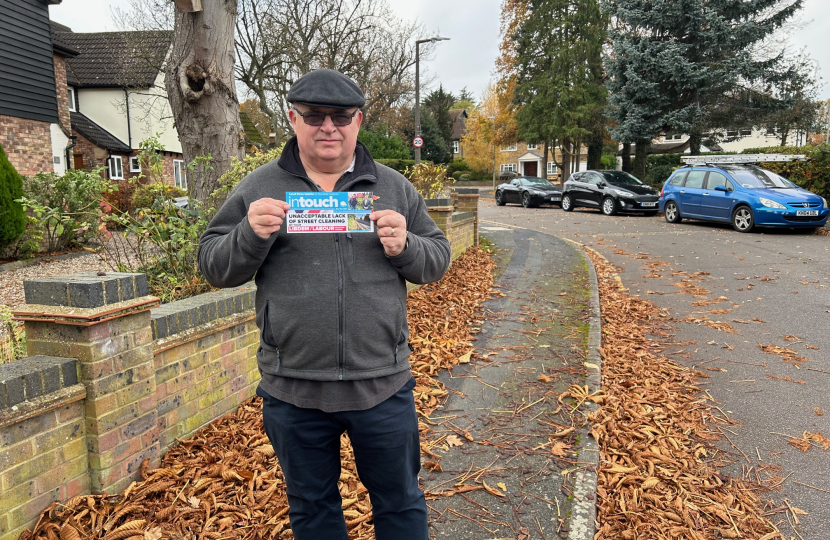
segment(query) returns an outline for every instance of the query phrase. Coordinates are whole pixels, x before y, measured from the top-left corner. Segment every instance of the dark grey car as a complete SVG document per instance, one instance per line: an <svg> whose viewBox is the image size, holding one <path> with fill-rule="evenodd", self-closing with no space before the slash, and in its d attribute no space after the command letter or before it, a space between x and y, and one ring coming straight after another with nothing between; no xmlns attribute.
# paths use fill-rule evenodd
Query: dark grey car
<svg viewBox="0 0 830 540"><path fill-rule="evenodd" d="M620 212L642 213L653 216L658 210L659 192L649 186L643 184L639 179L625 172L610 170L592 170L573 173L565 183L562 195L561 206L563 210L568 211L581 207L598 209L607 215L614 215Z"/></svg>
<svg viewBox="0 0 830 540"><path fill-rule="evenodd" d="M496 188L495 197L496 204L501 206L507 203L514 203L521 204L525 207L534 207L543 204L560 204L561 198L562 188L552 184L548 181L544 179L536 177L517 177L506 183L501 184Z"/></svg>

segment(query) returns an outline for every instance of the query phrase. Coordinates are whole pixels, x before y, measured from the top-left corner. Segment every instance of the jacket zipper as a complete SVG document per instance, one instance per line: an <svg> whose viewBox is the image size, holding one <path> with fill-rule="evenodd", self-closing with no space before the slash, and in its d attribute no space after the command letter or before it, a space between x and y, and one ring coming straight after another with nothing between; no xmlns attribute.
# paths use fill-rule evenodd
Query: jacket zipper
<svg viewBox="0 0 830 540"><path fill-rule="evenodd" d="M354 264L355 261L352 232L348 231L347 230L346 234L350 263Z"/></svg>

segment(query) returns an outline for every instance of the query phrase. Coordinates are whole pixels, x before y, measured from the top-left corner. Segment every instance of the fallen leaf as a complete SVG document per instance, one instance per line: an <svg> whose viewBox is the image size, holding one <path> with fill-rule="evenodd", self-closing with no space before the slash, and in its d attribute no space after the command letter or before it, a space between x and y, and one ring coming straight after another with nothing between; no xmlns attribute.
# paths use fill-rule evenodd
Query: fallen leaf
<svg viewBox="0 0 830 540"><path fill-rule="evenodd" d="M447 444L451 447L455 447L464 445L463 444L463 442L458 436L454 435L449 435L446 439Z"/></svg>
<svg viewBox="0 0 830 540"><path fill-rule="evenodd" d="M542 382L547 383L551 382L551 378L544 374L540 375L537 380Z"/></svg>
<svg viewBox="0 0 830 540"><path fill-rule="evenodd" d="M568 454L564 451L571 448L571 445L568 445L561 441L557 441L551 449L551 453L557 456L564 457Z"/></svg>
<svg viewBox="0 0 830 540"><path fill-rule="evenodd" d="M507 490L506 484L502 482L498 482L497 485L502 491L506 492Z"/></svg>
<svg viewBox="0 0 830 540"><path fill-rule="evenodd" d="M472 351L468 351L467 353L458 358L458 362L463 364L471 362L470 361L470 359Z"/></svg>
<svg viewBox="0 0 830 540"><path fill-rule="evenodd" d="M815 407L814 410L815 414L819 416L823 416L824 414L822 409L818 407Z"/></svg>

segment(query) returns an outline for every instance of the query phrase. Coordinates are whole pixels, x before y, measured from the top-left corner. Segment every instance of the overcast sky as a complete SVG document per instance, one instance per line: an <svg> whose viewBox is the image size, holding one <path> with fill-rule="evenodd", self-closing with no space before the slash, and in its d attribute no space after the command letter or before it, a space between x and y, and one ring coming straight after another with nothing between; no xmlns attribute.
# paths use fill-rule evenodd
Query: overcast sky
<svg viewBox="0 0 830 540"><path fill-rule="evenodd" d="M448 90L457 94L464 86L478 98L491 78L495 59L498 53L500 0L388 0L394 11L405 20L418 19L432 35L440 35L451 39L437 44L432 58L421 63L422 72L432 76L437 86L438 81ZM830 31L830 3L826 0L805 0L801 18L805 25L789 39L794 50L804 49L819 66L823 84L819 98L830 99L830 47L827 42ZM50 13L53 20L71 27L75 32L116 31L111 15L111 8L117 5L125 9L129 6L125 0L63 0L62 4L50 6Z"/></svg>

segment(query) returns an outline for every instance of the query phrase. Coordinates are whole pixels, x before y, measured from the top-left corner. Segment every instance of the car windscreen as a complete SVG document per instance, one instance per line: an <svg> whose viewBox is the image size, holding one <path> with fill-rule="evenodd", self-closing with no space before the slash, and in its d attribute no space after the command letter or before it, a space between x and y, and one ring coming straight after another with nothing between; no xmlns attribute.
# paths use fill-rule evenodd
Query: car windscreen
<svg viewBox="0 0 830 540"><path fill-rule="evenodd" d="M533 186L548 187L553 185L550 182L541 178L531 177L529 178L524 178L523 181L524 185Z"/></svg>
<svg viewBox="0 0 830 540"><path fill-rule="evenodd" d="M605 180L614 185L642 185L641 181L635 177L625 172L619 171L606 171L601 174Z"/></svg>
<svg viewBox="0 0 830 540"><path fill-rule="evenodd" d="M725 170L743 187L749 189L783 189L796 188L797 186L790 181L779 175L770 171L762 169L758 167L749 167L737 168L730 168Z"/></svg>

